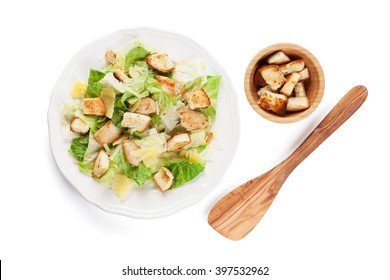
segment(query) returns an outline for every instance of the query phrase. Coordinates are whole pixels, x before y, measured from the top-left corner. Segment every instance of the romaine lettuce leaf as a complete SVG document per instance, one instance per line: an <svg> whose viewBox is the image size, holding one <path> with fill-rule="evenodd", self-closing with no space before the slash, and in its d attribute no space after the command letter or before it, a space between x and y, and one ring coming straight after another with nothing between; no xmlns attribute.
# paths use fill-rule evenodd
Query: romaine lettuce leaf
<svg viewBox="0 0 390 280"><path fill-rule="evenodd" d="M138 46L134 48L130 49L126 55L125 62L125 69L127 69L131 66L133 66L136 61L145 59L150 53L149 51L140 46Z"/></svg>
<svg viewBox="0 0 390 280"><path fill-rule="evenodd" d="M205 166L199 163L192 163L185 161L179 161L177 162L170 162L165 164L166 167L171 171L174 176L174 180L173 183L172 188L175 188L180 186L196 178L199 174L203 172Z"/></svg>
<svg viewBox="0 0 390 280"><path fill-rule="evenodd" d="M103 89L103 85L100 83L98 82L102 79L103 79L106 74L100 71L93 69L91 69L90 72L88 80L88 86L86 94L87 99L88 98L94 98L99 97L102 89Z"/></svg>
<svg viewBox="0 0 390 280"><path fill-rule="evenodd" d="M88 135L84 135L77 138L74 138L72 141L70 149L67 151L78 160L81 161L83 161L85 153L87 149L88 145Z"/></svg>
<svg viewBox="0 0 390 280"><path fill-rule="evenodd" d="M220 74L216 76L207 76L207 83L203 86L203 90L206 92L210 99L211 103L212 104L208 107L200 110L202 113L211 118L212 123L214 123L216 118L216 111L217 103L219 88L221 78Z"/></svg>

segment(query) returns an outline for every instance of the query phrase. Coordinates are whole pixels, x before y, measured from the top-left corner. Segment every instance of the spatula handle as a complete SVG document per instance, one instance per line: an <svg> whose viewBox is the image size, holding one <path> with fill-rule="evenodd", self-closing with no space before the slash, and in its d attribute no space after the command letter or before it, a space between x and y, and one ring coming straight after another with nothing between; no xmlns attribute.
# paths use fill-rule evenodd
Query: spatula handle
<svg viewBox="0 0 390 280"><path fill-rule="evenodd" d="M353 88L347 93L344 96L312 132L301 144L281 165L282 168L287 168L293 170L297 166L321 144L351 116L353 115L364 102L368 96L368 92L365 87L360 85Z"/></svg>

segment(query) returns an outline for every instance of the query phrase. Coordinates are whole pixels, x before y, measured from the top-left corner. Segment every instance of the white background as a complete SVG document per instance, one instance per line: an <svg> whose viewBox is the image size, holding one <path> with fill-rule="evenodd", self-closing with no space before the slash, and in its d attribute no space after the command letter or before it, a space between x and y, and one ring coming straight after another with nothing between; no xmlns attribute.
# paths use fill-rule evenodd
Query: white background
<svg viewBox="0 0 390 280"><path fill-rule="evenodd" d="M1 116L0 258L2 262L2 276L7 279L150 279L121 276L122 268L145 266L150 268L173 267L213 269L217 266L269 266L270 274L267 279L390 279L390 235L389 132L389 33L390 21L384 1L337 1L335 5L329 1L236 1L233 5L225 1L37 1L4 1L0 4L1 56L0 76ZM201 202L169 217L155 220L138 220L107 213L86 202L63 177L55 165L49 147L47 112L51 91L67 62L83 45L117 30L137 27L151 27L186 35L207 49L226 70L238 95L241 123L240 143L235 157L221 183ZM233 242L219 235L207 224L207 214L215 202L231 189L271 168L291 153L347 91L359 83L369 89L369 96L362 108L299 166L288 179L267 214L256 228L241 241ZM322 64L326 81L324 98L317 110L308 118L299 123L283 125L268 122L257 115L248 104L243 87L244 72L251 58L262 48L281 41L302 45L313 53ZM211 274L194 279L216 279ZM218 277L222 279L240 279L240 277ZM248 280L256 277L242 276Z"/></svg>

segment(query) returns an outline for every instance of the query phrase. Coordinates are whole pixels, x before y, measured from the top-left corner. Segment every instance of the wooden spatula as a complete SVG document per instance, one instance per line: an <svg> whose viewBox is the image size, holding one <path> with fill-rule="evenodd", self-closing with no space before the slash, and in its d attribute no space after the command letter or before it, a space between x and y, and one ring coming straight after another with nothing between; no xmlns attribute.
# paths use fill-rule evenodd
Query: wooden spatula
<svg viewBox="0 0 390 280"><path fill-rule="evenodd" d="M218 232L227 238L234 240L239 240L246 236L258 223L263 217L275 198L282 185L293 170L354 113L363 103L367 97L368 93L367 89L363 86L356 86L349 91L336 105L322 121L302 143L291 155L271 170L243 184L232 191L219 200L209 213L208 220L209 224Z"/></svg>

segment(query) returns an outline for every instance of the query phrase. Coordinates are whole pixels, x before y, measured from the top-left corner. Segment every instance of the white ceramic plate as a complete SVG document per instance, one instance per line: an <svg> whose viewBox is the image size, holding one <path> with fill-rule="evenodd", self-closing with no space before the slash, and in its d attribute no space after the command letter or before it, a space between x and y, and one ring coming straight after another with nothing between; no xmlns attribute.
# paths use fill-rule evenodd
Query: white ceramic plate
<svg viewBox="0 0 390 280"><path fill-rule="evenodd" d="M174 213L199 201L218 185L234 156L239 141L239 119L236 95L228 76L211 55L195 42L183 36L158 30L141 28L130 30L124 30L111 34L91 43L83 48L73 57L64 70L54 88L52 94L48 112L49 131L52 154L58 167L65 177L80 193L84 198L102 209L109 212L137 218L156 218L166 216ZM217 141L218 149L213 150L211 161L207 163L204 173L193 181L179 188L163 193L156 189L133 189L126 200L120 201L114 194L90 177L80 173L72 157L67 153L70 146L70 140L64 137L61 125L61 112L63 104L71 99L70 95L71 87L76 80L87 81L90 68L100 69L105 65L104 54L108 49L118 49L139 41L152 48L162 52L167 52L175 60L182 58L199 57L203 58L206 64L206 71L208 75L222 74L222 78L219 93L216 121L212 129L218 133Z"/></svg>

